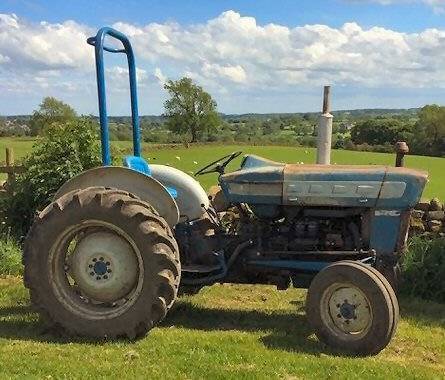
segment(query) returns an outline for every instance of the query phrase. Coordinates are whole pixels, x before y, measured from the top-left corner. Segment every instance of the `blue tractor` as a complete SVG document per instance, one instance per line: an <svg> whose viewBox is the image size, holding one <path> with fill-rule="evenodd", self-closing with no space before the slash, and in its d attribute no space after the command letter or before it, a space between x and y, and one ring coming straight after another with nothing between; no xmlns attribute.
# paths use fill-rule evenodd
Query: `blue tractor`
<svg viewBox="0 0 445 380"><path fill-rule="evenodd" d="M427 173L400 167L374 166L299 165L276 162L253 155L245 155L239 169L226 173L226 166L242 152L237 152L221 158L201 169L195 175L218 172L219 184L208 194L192 176L169 166L148 164L141 156L136 86L135 62L131 45L126 36L112 28L103 28L87 42L95 47L101 133L103 166L86 171L68 181L59 189L52 202L37 217L27 237L24 250L25 284L29 289L32 302L50 326L61 328L69 334L96 338L141 337L164 318L180 292L194 293L204 286L220 283L256 284L272 284L281 290L291 286L307 288L307 318L320 340L335 348L363 355L376 354L388 344L395 332L399 316L398 302L393 288L397 278L397 264L405 249L411 210L419 200L427 180ZM126 54L129 70L134 154L124 158L122 166L111 166L106 106L103 51ZM123 47L117 48L104 44L106 36L119 40Z"/></svg>

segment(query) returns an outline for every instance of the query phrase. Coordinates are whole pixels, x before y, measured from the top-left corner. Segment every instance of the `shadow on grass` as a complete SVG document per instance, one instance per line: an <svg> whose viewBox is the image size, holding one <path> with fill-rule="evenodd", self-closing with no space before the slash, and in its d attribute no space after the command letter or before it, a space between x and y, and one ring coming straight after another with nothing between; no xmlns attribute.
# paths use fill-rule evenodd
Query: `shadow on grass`
<svg viewBox="0 0 445 380"><path fill-rule="evenodd" d="M437 303L432 301L428 301L412 297L402 297L400 301L401 315L402 318L407 319L426 326L437 327L445 329L445 304Z"/></svg>
<svg viewBox="0 0 445 380"><path fill-rule="evenodd" d="M65 344L69 343L102 344L107 342L107 340L95 339L91 339L82 337L70 336L63 333L61 329L55 328L49 328L40 320L38 315L30 305L14 305L16 306L0 307L0 339L6 339L32 341L47 343ZM122 338L121 341L128 341L130 340Z"/></svg>
<svg viewBox="0 0 445 380"><path fill-rule="evenodd" d="M296 306L295 312L267 312L255 310L216 309L199 306L186 301L179 300L169 314L166 320L162 323L160 327L178 327L206 331L243 331L252 332L259 331L267 333L259 339L265 346L272 349L278 349L295 352L303 352L311 354L334 353L338 355L345 355L345 353L334 351L330 349L315 338L304 314L298 314L297 311L304 310L304 303L300 301L291 302Z"/></svg>
<svg viewBox="0 0 445 380"><path fill-rule="evenodd" d="M226 309L217 309L196 305L187 300L179 299L160 327L182 327L190 329L206 331L244 331L251 332L260 331L265 333L260 339L265 346L271 349L278 349L293 352L302 352L315 355L330 354L348 356L347 354L333 350L316 340L304 314L304 303L300 301L292 302L295 311L270 311ZM107 342L104 340L97 340L61 335L56 329L49 330L39 321L38 316L29 305L14 305L16 306L0 307L0 339L8 339L34 341L63 344L68 343L102 344ZM445 329L445 305L413 298L403 297L400 303L402 317L424 326L436 326ZM124 342L129 342L128 338L120 340Z"/></svg>

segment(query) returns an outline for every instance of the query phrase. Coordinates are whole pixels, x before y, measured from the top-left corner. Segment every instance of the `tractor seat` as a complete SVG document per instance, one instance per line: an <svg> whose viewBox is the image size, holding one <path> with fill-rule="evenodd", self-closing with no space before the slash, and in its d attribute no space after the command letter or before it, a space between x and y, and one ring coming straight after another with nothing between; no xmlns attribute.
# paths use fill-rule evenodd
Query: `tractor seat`
<svg viewBox="0 0 445 380"><path fill-rule="evenodd" d="M125 156L123 160L123 166L144 174L151 177L151 170L149 165L142 157L134 156ZM177 190L171 187L166 187L167 190L171 196L175 199L179 196Z"/></svg>

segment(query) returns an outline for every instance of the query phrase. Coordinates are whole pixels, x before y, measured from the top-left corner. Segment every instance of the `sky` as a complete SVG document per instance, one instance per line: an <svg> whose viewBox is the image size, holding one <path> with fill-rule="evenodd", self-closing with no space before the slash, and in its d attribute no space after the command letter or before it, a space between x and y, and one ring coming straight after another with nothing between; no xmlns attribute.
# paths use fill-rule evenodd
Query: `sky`
<svg viewBox="0 0 445 380"><path fill-rule="evenodd" d="M445 0L152 0L94 0L59 1L53 0L0 0L0 115L28 114L37 108L43 97L54 96L72 105L79 113L97 114L97 98L93 48L86 44L86 38L95 34L100 26L111 26L127 34L131 40L136 56L140 114L161 114L167 94L163 88L166 80L189 76L213 96L220 112L231 113L307 112L320 110L323 85L332 85L332 104L334 109L381 108L410 108L432 103L445 104ZM127 116L130 112L126 62L123 55L107 54L105 58L109 114Z"/></svg>

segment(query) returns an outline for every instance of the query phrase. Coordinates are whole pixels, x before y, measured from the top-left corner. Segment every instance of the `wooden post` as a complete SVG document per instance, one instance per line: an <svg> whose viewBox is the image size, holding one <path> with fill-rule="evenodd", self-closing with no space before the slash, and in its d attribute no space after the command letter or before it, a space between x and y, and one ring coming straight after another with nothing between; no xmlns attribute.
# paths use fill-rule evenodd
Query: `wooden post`
<svg viewBox="0 0 445 380"><path fill-rule="evenodd" d="M14 153L13 148L6 147L6 166L11 168L14 167ZM9 189L14 182L15 180L15 174L13 170L9 170L7 174L7 186Z"/></svg>

